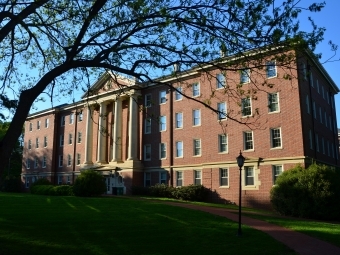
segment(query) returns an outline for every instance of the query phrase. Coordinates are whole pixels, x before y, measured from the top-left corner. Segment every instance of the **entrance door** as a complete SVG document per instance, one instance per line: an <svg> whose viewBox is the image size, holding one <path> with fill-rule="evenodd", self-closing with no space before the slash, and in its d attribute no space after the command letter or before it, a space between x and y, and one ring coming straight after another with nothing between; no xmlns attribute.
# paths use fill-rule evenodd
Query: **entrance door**
<svg viewBox="0 0 340 255"><path fill-rule="evenodd" d="M111 178L112 177L106 177L105 179L107 190L106 189L106 194L112 194L111 183L112 183Z"/></svg>

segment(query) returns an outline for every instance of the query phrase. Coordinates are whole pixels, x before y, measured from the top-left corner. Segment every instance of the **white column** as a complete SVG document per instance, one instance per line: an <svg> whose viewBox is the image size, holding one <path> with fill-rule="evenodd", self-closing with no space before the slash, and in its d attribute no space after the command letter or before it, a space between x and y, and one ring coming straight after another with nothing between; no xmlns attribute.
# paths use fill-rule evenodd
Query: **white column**
<svg viewBox="0 0 340 255"><path fill-rule="evenodd" d="M122 100L119 96L115 101L114 110L115 111L114 118L114 123L113 142L113 150L112 161L115 162L121 162L122 160Z"/></svg>
<svg viewBox="0 0 340 255"><path fill-rule="evenodd" d="M133 93L130 97L129 106L129 125L128 130L129 134L128 147L128 159L126 160L137 160L137 145L138 147L137 140L137 134L138 130L137 125L138 112L137 95Z"/></svg>
<svg viewBox="0 0 340 255"><path fill-rule="evenodd" d="M84 164L93 164L92 159L92 145L93 129L92 110L90 105L88 105L87 108L87 115L86 130L86 134L85 151L85 155Z"/></svg>
<svg viewBox="0 0 340 255"><path fill-rule="evenodd" d="M98 127L98 144L97 153L98 151L97 158L97 163L105 163L106 140L107 133L106 124L106 103L103 102L101 103L100 104L99 120Z"/></svg>

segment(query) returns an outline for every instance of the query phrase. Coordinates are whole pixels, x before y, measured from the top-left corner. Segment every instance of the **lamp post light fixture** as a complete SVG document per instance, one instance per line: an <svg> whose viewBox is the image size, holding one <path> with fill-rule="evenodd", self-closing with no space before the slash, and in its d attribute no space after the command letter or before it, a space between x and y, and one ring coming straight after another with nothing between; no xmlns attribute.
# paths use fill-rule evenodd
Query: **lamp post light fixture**
<svg viewBox="0 0 340 255"><path fill-rule="evenodd" d="M241 223L241 184L242 180L241 175L242 172L241 171L245 161L245 159L242 155L241 150L240 153L238 157L236 158L239 169L239 210L238 214L239 218L238 223L238 229L237 236L242 236Z"/></svg>

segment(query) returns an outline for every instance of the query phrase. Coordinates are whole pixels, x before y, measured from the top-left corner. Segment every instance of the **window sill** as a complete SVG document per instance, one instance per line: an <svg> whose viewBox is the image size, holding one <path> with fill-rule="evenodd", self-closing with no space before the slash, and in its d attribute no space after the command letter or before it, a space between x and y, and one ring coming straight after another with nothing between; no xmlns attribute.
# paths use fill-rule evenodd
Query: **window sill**
<svg viewBox="0 0 340 255"><path fill-rule="evenodd" d="M277 74L274 76L267 77L269 76L265 77L268 79L278 78L276 77L278 77Z"/></svg>
<svg viewBox="0 0 340 255"><path fill-rule="evenodd" d="M218 152L218 154L228 154L228 151L224 152Z"/></svg>
<svg viewBox="0 0 340 255"><path fill-rule="evenodd" d="M256 150L252 149L248 149L250 150L243 150L243 152L254 152Z"/></svg>
<svg viewBox="0 0 340 255"><path fill-rule="evenodd" d="M270 150L282 150L284 148L282 147L277 147L273 148L270 148Z"/></svg>
<svg viewBox="0 0 340 255"><path fill-rule="evenodd" d="M217 120L218 122L225 121L229 118L222 118L224 119L219 119Z"/></svg>
<svg viewBox="0 0 340 255"><path fill-rule="evenodd" d="M174 158L178 159L185 158L182 156L178 156L177 158L177 156Z"/></svg>
<svg viewBox="0 0 340 255"><path fill-rule="evenodd" d="M231 187L229 186L219 186L219 188L225 189L229 189Z"/></svg>
<svg viewBox="0 0 340 255"><path fill-rule="evenodd" d="M175 130L179 130L183 129L183 127L175 127Z"/></svg>
<svg viewBox="0 0 340 255"><path fill-rule="evenodd" d="M242 190L257 190L260 188L258 186L254 185L250 185L248 186L242 186Z"/></svg>
<svg viewBox="0 0 340 255"><path fill-rule="evenodd" d="M268 112L268 114L274 114L281 113L281 111L271 111L273 112Z"/></svg>
<svg viewBox="0 0 340 255"><path fill-rule="evenodd" d="M193 157L201 157L203 155L193 155Z"/></svg>
<svg viewBox="0 0 340 255"><path fill-rule="evenodd" d="M158 160L166 160L168 158L164 157L166 158L161 158Z"/></svg>

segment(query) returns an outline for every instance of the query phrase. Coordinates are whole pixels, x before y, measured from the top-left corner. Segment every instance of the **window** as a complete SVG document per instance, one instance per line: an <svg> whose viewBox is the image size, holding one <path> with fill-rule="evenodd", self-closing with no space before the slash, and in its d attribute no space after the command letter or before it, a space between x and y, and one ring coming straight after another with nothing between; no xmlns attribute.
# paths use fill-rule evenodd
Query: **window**
<svg viewBox="0 0 340 255"><path fill-rule="evenodd" d="M202 184L201 175L201 170L194 170L194 184L196 185L200 185Z"/></svg>
<svg viewBox="0 0 340 255"><path fill-rule="evenodd" d="M193 126L199 126L201 123L200 111L199 109L195 109L194 111L193 109Z"/></svg>
<svg viewBox="0 0 340 255"><path fill-rule="evenodd" d="M176 174L176 186L182 186L183 184L183 172L181 171L177 171Z"/></svg>
<svg viewBox="0 0 340 255"><path fill-rule="evenodd" d="M218 116L218 120L222 120L227 118L226 105L226 103L224 102L219 103L217 104Z"/></svg>
<svg viewBox="0 0 340 255"><path fill-rule="evenodd" d="M279 110L279 102L278 93L273 93L268 95L269 112L278 112Z"/></svg>
<svg viewBox="0 0 340 255"><path fill-rule="evenodd" d="M282 146L281 139L281 129L279 128L274 128L276 129L271 129L271 148L280 148Z"/></svg>
<svg viewBox="0 0 340 255"><path fill-rule="evenodd" d="M72 164L72 158L70 154L68 154L67 159L67 166L71 166Z"/></svg>
<svg viewBox="0 0 340 255"><path fill-rule="evenodd" d="M79 165L81 164L81 154L79 153L77 153L77 163L76 161L77 165Z"/></svg>
<svg viewBox="0 0 340 255"><path fill-rule="evenodd" d="M317 93L318 92L320 95L320 89L318 80L316 80Z"/></svg>
<svg viewBox="0 0 340 255"><path fill-rule="evenodd" d="M244 140L244 150L253 150L254 146L253 148L253 132L251 131L245 131L247 132L243 132Z"/></svg>
<svg viewBox="0 0 340 255"><path fill-rule="evenodd" d="M160 116L160 121L159 125L160 131L166 131L166 116Z"/></svg>
<svg viewBox="0 0 340 255"><path fill-rule="evenodd" d="M182 93L182 87L177 87L175 93L175 99L176 101L181 100L182 100L182 96L181 91Z"/></svg>
<svg viewBox="0 0 340 255"><path fill-rule="evenodd" d="M316 120L316 106L315 101L312 102L313 110L313 115Z"/></svg>
<svg viewBox="0 0 340 255"><path fill-rule="evenodd" d="M40 130L41 125L41 121L37 121L37 130Z"/></svg>
<svg viewBox="0 0 340 255"><path fill-rule="evenodd" d="M67 184L70 185L71 181L71 180L70 176L67 176Z"/></svg>
<svg viewBox="0 0 340 255"><path fill-rule="evenodd" d="M276 65L274 61L270 61L266 63L266 74L267 78L269 78L276 77L277 75L276 69Z"/></svg>
<svg viewBox="0 0 340 255"><path fill-rule="evenodd" d="M200 87L199 83L196 83L192 84L193 97L194 96L195 97L200 95Z"/></svg>
<svg viewBox="0 0 340 255"><path fill-rule="evenodd" d="M77 143L81 143L82 141L82 132L78 132L77 141Z"/></svg>
<svg viewBox="0 0 340 255"><path fill-rule="evenodd" d="M324 113L324 118L325 126L328 127L328 120L326 110Z"/></svg>
<svg viewBox="0 0 340 255"><path fill-rule="evenodd" d="M30 160L28 158L26 161L26 169L30 169Z"/></svg>
<svg viewBox="0 0 340 255"><path fill-rule="evenodd" d="M28 188L29 188L29 182L30 184L29 177L25 177L25 187Z"/></svg>
<svg viewBox="0 0 340 255"><path fill-rule="evenodd" d="M309 130L309 141L310 149L313 149L312 133L312 130Z"/></svg>
<svg viewBox="0 0 340 255"><path fill-rule="evenodd" d="M322 95L323 99L325 99L325 95L324 88L321 84Z"/></svg>
<svg viewBox="0 0 340 255"><path fill-rule="evenodd" d="M249 186L254 185L254 167L246 166L245 168L244 166L245 172L245 186Z"/></svg>
<svg viewBox="0 0 340 255"><path fill-rule="evenodd" d="M326 93L327 103L330 104L329 96L329 92L327 90Z"/></svg>
<svg viewBox="0 0 340 255"><path fill-rule="evenodd" d="M322 137L322 153L325 154L325 144L324 137Z"/></svg>
<svg viewBox="0 0 340 255"><path fill-rule="evenodd" d="M221 73L219 74L217 74L216 77L216 83L217 83L216 85L217 89L224 88L226 84L226 80L224 75Z"/></svg>
<svg viewBox="0 0 340 255"><path fill-rule="evenodd" d="M83 111L81 110L78 114L78 120L80 123L83 119Z"/></svg>
<svg viewBox="0 0 340 255"><path fill-rule="evenodd" d="M32 131L33 127L33 124L31 123L29 123L29 131Z"/></svg>
<svg viewBox="0 0 340 255"><path fill-rule="evenodd" d="M219 148L219 152L222 153L228 152L227 139L227 135L223 134L222 134L218 136Z"/></svg>
<svg viewBox="0 0 340 255"><path fill-rule="evenodd" d="M181 113L175 113L176 123L175 122L176 128L183 128L183 114Z"/></svg>
<svg viewBox="0 0 340 255"><path fill-rule="evenodd" d="M47 144L47 139L48 139L46 135L44 138L44 147L47 147L48 143Z"/></svg>
<svg viewBox="0 0 340 255"><path fill-rule="evenodd" d="M309 97L307 93L306 98L306 103L307 113L310 114L310 106Z"/></svg>
<svg viewBox="0 0 340 255"><path fill-rule="evenodd" d="M49 119L47 119L49 118L45 119L45 128L48 128L49 126Z"/></svg>
<svg viewBox="0 0 340 255"><path fill-rule="evenodd" d="M310 71L310 83L312 87L314 87L314 83L312 71ZM305 76L306 78L306 73Z"/></svg>
<svg viewBox="0 0 340 255"><path fill-rule="evenodd" d="M145 145L144 146L144 160L149 160L147 161L151 160L151 144L147 144Z"/></svg>
<svg viewBox="0 0 340 255"><path fill-rule="evenodd" d="M319 152L319 141L318 134L315 134L315 138L316 148L317 152Z"/></svg>
<svg viewBox="0 0 340 255"><path fill-rule="evenodd" d="M332 120L330 115L329 117L329 127L331 131L332 129Z"/></svg>
<svg viewBox="0 0 340 255"><path fill-rule="evenodd" d="M166 97L166 91L164 90L165 91L160 91L160 92L159 96L160 94L160 98L159 101L160 99L159 103L161 104L165 104L167 100Z"/></svg>
<svg viewBox="0 0 340 255"><path fill-rule="evenodd" d="M242 106L242 116L250 116L252 114L251 105L251 99L249 98L243 98L241 102Z"/></svg>
<svg viewBox="0 0 340 255"><path fill-rule="evenodd" d="M65 126L65 116L62 116L61 119L61 126Z"/></svg>
<svg viewBox="0 0 340 255"><path fill-rule="evenodd" d="M63 146L64 144L64 135L60 135L60 146Z"/></svg>
<svg viewBox="0 0 340 255"><path fill-rule="evenodd" d="M62 180L63 180L62 176L58 176L58 185L61 185L62 184Z"/></svg>
<svg viewBox="0 0 340 255"><path fill-rule="evenodd" d="M35 157L34 164L34 168L37 168L38 166L38 159L39 158Z"/></svg>
<svg viewBox="0 0 340 255"><path fill-rule="evenodd" d="M36 148L39 148L39 138L36 138Z"/></svg>
<svg viewBox="0 0 340 255"><path fill-rule="evenodd" d="M201 155L201 140L199 139L194 139L193 142L193 152L194 156L198 156Z"/></svg>
<svg viewBox="0 0 340 255"><path fill-rule="evenodd" d="M145 126L145 132L144 130L145 134L150 134L151 132L151 118L146 118L144 122Z"/></svg>
<svg viewBox="0 0 340 255"><path fill-rule="evenodd" d="M327 142L327 155L330 156L330 149L329 145L330 145L328 140Z"/></svg>
<svg viewBox="0 0 340 255"><path fill-rule="evenodd" d="M68 144L72 144L73 142L73 136L70 132L68 140Z"/></svg>
<svg viewBox="0 0 340 255"><path fill-rule="evenodd" d="M151 103L152 97L151 99L151 94L147 94L146 96L145 94L145 107L151 107L152 101Z"/></svg>
<svg viewBox="0 0 340 255"><path fill-rule="evenodd" d="M31 140L28 140L28 149L31 150L32 144Z"/></svg>
<svg viewBox="0 0 340 255"><path fill-rule="evenodd" d="M160 184L167 184L167 173L165 172L160 172Z"/></svg>
<svg viewBox="0 0 340 255"><path fill-rule="evenodd" d="M71 113L69 117L69 124L73 124L74 122L74 113Z"/></svg>
<svg viewBox="0 0 340 255"><path fill-rule="evenodd" d="M42 168L46 168L46 156L43 156L42 163Z"/></svg>
<svg viewBox="0 0 340 255"><path fill-rule="evenodd" d="M273 182L275 185L277 177L282 174L282 165L274 165L272 166L273 176Z"/></svg>
<svg viewBox="0 0 340 255"><path fill-rule="evenodd" d="M307 76L306 67L305 63L302 63L302 69L303 79L306 80L307 80Z"/></svg>
<svg viewBox="0 0 340 255"><path fill-rule="evenodd" d="M319 118L321 123L323 123L322 109L320 105L319 110Z"/></svg>
<svg viewBox="0 0 340 255"><path fill-rule="evenodd" d="M165 159L166 157L166 143L160 143L160 159Z"/></svg>
<svg viewBox="0 0 340 255"><path fill-rule="evenodd" d="M249 83L250 81L250 69L243 69L242 71L241 69L240 78L240 82L241 84L245 83Z"/></svg>
<svg viewBox="0 0 340 255"><path fill-rule="evenodd" d="M145 173L145 187L147 187L151 186L151 173Z"/></svg>
<svg viewBox="0 0 340 255"><path fill-rule="evenodd" d="M63 165L63 155L59 155L59 167L62 167Z"/></svg>
<svg viewBox="0 0 340 255"><path fill-rule="evenodd" d="M176 144L176 157L183 157L183 142L181 141L177 141Z"/></svg>
<svg viewBox="0 0 340 255"><path fill-rule="evenodd" d="M228 169L224 168L220 168L219 171L220 169L220 186L229 186L228 177Z"/></svg>

